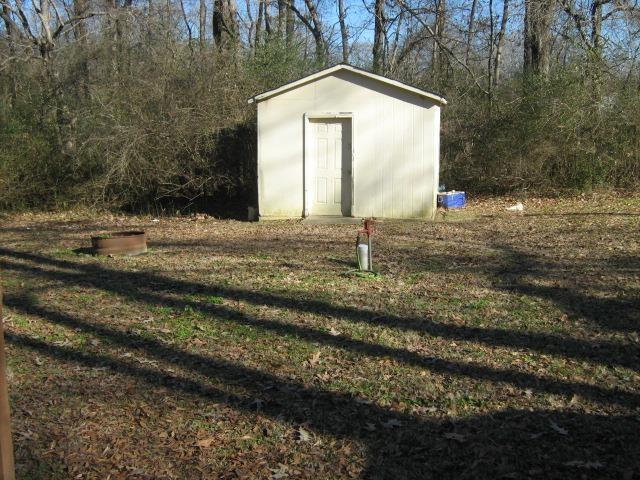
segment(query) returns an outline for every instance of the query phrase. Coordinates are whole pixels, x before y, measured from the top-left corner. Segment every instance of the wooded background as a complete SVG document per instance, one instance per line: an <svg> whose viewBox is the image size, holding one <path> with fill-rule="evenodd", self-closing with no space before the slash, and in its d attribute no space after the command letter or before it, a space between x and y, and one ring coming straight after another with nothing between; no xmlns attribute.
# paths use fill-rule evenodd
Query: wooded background
<svg viewBox="0 0 640 480"><path fill-rule="evenodd" d="M442 152L442 182L450 188L489 193L522 192L553 193L604 187L636 188L640 183L640 8L635 0L491 0L298 0L2 0L0 31L0 209L65 207L76 204L155 211L255 203L255 107L247 104L248 97L336 62L347 62L443 95L451 102L443 111Z"/></svg>

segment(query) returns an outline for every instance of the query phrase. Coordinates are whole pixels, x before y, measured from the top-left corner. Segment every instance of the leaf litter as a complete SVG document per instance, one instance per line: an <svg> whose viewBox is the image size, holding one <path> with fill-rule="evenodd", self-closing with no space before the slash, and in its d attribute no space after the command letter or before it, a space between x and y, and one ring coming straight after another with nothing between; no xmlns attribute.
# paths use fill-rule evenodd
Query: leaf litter
<svg viewBox="0 0 640 480"><path fill-rule="evenodd" d="M638 356L638 311L634 294L640 289L639 238L631 234L640 228L639 198L597 193L585 200L529 198L522 216L503 211L520 198L473 201L464 212L450 212L446 220L433 223L381 222L373 248L382 274L376 280L340 275L343 266L330 258L346 258L353 253L353 226L307 226L292 222L256 224L202 218L195 230L188 219L121 216L120 227L146 228L154 242L149 256L100 258L67 253L86 244L88 235L113 221L107 216L67 213L19 214L3 219L0 256L6 300L8 354L17 463L19 478L204 478L386 478L463 477L471 470L477 478L514 475L555 477L571 469L600 478L631 478L638 474L631 459L640 457L637 439Z"/></svg>

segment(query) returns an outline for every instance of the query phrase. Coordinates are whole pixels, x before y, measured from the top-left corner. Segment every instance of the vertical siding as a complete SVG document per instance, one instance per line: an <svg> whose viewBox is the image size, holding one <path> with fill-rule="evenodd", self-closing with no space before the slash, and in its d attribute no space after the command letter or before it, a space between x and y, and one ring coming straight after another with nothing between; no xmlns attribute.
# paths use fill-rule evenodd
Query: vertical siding
<svg viewBox="0 0 640 480"><path fill-rule="evenodd" d="M347 71L339 71L331 75L258 103L258 163L260 214L264 216L300 217L303 207L303 144L304 113L353 112L354 180L354 216L371 216L391 218L431 218L435 210L439 162L439 107L433 102L414 94Z"/></svg>

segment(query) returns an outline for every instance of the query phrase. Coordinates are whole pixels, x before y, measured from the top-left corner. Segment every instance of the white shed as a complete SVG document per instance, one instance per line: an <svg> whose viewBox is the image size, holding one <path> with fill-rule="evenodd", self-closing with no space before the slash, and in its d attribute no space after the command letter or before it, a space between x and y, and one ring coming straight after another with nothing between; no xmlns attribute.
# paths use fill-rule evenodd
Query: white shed
<svg viewBox="0 0 640 480"><path fill-rule="evenodd" d="M257 161L259 214L262 219L327 216L432 219L435 215L439 176L440 109L447 101L440 96L348 65L340 64L255 96L248 101L257 103L257 123L258 153Z"/></svg>

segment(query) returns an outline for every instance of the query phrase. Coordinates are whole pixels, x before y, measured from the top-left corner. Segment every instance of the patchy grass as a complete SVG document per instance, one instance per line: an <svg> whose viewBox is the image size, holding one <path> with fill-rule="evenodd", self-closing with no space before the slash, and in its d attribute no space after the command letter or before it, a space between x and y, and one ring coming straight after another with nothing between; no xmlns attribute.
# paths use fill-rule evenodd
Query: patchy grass
<svg viewBox="0 0 640 480"><path fill-rule="evenodd" d="M9 217L0 228L0 265L3 275L11 396L18 477L31 479L342 478L634 478L640 474L638 432L640 425L640 198L594 194L574 199L528 199L524 215L505 212L510 198L474 202L465 211L440 213L437 222L381 222L374 243L376 277L352 275L356 226L310 226L291 221L260 224L189 218L104 217L86 218L79 214L34 214ZM145 228L152 240L152 253L137 257L94 257L75 253L88 246L91 234L113 228Z"/></svg>

